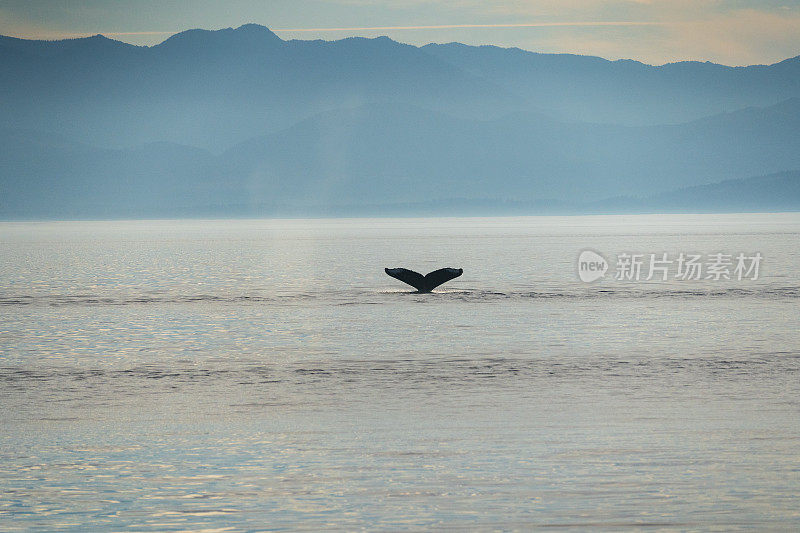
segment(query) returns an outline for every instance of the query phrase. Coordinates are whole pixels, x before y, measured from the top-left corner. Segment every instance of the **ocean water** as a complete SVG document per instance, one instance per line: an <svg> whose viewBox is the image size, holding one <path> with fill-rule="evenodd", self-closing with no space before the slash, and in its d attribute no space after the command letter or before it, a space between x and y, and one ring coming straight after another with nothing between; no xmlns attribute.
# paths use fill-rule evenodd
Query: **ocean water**
<svg viewBox="0 0 800 533"><path fill-rule="evenodd" d="M800 217L794 214L409 219L0 223L0 530L163 531L514 529L788 530L800 525ZM762 253L758 280L614 280L614 260L620 253L677 254ZM444 266L464 268L464 275L429 294L417 294L382 271L396 265L426 272ZM606 277L589 285L578 280L576 261L582 249L597 250L612 263Z"/></svg>

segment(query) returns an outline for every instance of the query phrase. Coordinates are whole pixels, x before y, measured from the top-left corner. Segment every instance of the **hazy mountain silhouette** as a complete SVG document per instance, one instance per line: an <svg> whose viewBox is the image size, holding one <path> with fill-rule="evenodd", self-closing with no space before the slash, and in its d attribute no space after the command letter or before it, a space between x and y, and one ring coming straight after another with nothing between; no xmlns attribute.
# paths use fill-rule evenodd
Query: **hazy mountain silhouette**
<svg viewBox="0 0 800 533"><path fill-rule="evenodd" d="M669 204L659 193L706 185L683 194L716 194L769 184L773 192L783 190L786 205L794 205L798 192L792 181L726 182L800 168L800 57L772 65L734 68L706 63L680 63L655 67L636 62L453 44L413 47L384 38L331 41L283 41L265 27L251 24L234 29L184 31L151 48L132 46L100 36L60 41L31 41L0 36L0 217L83 217L347 213L459 212L549 212L603 208L636 209ZM755 210L779 203L747 193Z"/></svg>
<svg viewBox="0 0 800 533"><path fill-rule="evenodd" d="M646 209L647 205L669 206L657 193L800 166L800 98L767 108L751 108L680 125L632 127L559 122L542 116L521 115L488 121L460 119L398 104L366 106L323 113L275 134L253 138L217 155L201 149L168 143L152 143L133 149L107 149L76 143L64 137L17 130L0 132L0 216L72 216L123 213L127 216L206 214L269 214L278 211L302 214L361 211L368 206L444 206L452 213L460 206L473 211L565 210L595 207ZM794 181L773 183L775 194L789 205L800 201ZM751 205L755 210L778 204L748 193L732 205ZM621 196L638 196L646 199L617 203L600 200ZM716 184L708 192L721 191Z"/></svg>
<svg viewBox="0 0 800 533"><path fill-rule="evenodd" d="M563 118L574 120L635 125L684 122L706 116L734 110L749 106L768 106L789 98L800 96L800 55L772 65L732 67L706 62L689 61L653 66L630 60L611 61L596 57L565 54L543 54L491 46L469 46L457 43L425 45L423 50L472 74L492 80L528 103L548 110Z"/></svg>
<svg viewBox="0 0 800 533"><path fill-rule="evenodd" d="M632 212L726 212L795 211L800 210L800 171L789 171L768 175L720 182L684 188L655 195L645 198L622 197L609 199L586 206L586 211L615 212L623 211Z"/></svg>
<svg viewBox="0 0 800 533"><path fill-rule="evenodd" d="M150 214L187 213L200 205L208 205L215 200L214 185L201 180L214 160L210 154L200 149L166 143L153 143L133 149L119 150L100 148L73 142L62 136L19 130L0 130L0 218L61 218L143 216Z"/></svg>
<svg viewBox="0 0 800 533"><path fill-rule="evenodd" d="M337 41L283 41L263 26L251 25L217 31L189 30L173 36L155 47L135 47L100 37L48 42L0 37L0 89L5 105L0 112L0 126L66 133L81 142L120 147L155 141L169 141L219 150L253 136L280 129L325 110L377 102L402 102L473 117L511 111L516 105L513 98L491 82L469 74L416 48L383 38L372 39L354 38Z"/></svg>
<svg viewBox="0 0 800 533"><path fill-rule="evenodd" d="M515 112L544 112L561 119L638 125L683 122L748 106L767 106L800 95L800 57L772 65L735 68L707 63L678 63L656 67L633 61L607 61L601 58L563 54L538 54L519 50L454 44L417 47L401 44L384 37L374 39L352 38L336 41L283 41L266 27L250 24L234 29L184 31L153 47L136 47L100 36L58 41L33 41L0 36L0 94L5 105L0 110L0 126L68 134L76 140L115 148L156 141L167 141L220 150L254 136L274 132L323 111L376 103L402 103L463 118L495 118Z"/></svg>
<svg viewBox="0 0 800 533"><path fill-rule="evenodd" d="M584 201L631 193L646 195L681 187L800 167L800 99L793 99L765 109L749 109L678 125L633 127L560 122L540 115L520 114L489 121L463 120L413 107L376 105L325 113L283 131L244 142L222 154L223 175L246 177L249 183L262 183L264 194L302 203L361 202L410 202L451 197L532 200L545 198Z"/></svg>

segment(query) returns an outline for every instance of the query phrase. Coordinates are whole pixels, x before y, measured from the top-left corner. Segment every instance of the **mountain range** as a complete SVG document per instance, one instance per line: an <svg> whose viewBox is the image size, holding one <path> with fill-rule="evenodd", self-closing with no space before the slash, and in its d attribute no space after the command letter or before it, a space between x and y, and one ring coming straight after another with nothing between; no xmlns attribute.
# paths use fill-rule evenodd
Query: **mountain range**
<svg viewBox="0 0 800 533"><path fill-rule="evenodd" d="M0 209L1 218L52 218L174 216L231 216L469 212L481 213L677 209L800 209L797 170L800 163L800 56L771 65L736 67L690 62L653 66L634 61L451 44L414 47L385 38L330 41L283 41L265 27L250 24L234 29L184 31L153 47L136 47L100 36L60 41L35 41L0 36Z"/></svg>

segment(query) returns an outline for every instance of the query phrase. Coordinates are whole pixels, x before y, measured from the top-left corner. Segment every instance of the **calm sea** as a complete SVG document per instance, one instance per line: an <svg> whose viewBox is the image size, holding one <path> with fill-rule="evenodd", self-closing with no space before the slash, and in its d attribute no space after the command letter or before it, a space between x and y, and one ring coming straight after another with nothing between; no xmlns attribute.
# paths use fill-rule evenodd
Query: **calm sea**
<svg viewBox="0 0 800 533"><path fill-rule="evenodd" d="M787 530L800 526L800 215L796 214L408 219L1 223L0 233L0 530L120 531L334 529L542 529ZM707 254L762 254L758 279L682 280L616 280L614 269L618 255ZM464 268L464 275L431 294L415 294L382 270L400 266L425 272L445 266ZM606 277L589 285L578 280L576 261L584 248L599 252L611 263Z"/></svg>

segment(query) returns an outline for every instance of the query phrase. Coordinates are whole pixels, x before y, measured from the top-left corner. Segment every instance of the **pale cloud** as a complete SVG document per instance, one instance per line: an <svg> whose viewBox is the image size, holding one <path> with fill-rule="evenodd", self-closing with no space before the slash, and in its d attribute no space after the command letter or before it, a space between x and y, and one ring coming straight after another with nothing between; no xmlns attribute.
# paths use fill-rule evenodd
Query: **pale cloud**
<svg viewBox="0 0 800 533"><path fill-rule="evenodd" d="M484 35L473 34L467 39L472 44L495 44L518 47L534 51L565 52L596 55L613 59L632 58L655 64L685 60L712 61L730 65L770 63L800 54L800 2L696 0L513 0L501 2L463 2L461 7L475 16L484 16L488 13L504 21L523 20L530 22L530 33L495 31L490 42ZM536 30L547 26L532 23L546 20L560 28ZM455 40L452 36L441 36L436 42ZM592 22L615 21L607 26ZM581 20L574 25L567 22Z"/></svg>
<svg viewBox="0 0 800 533"><path fill-rule="evenodd" d="M672 50L672 58L687 57L706 58L727 64L742 65L762 62L769 63L800 54L800 14L793 13L781 14L759 11L751 9L744 9L731 12L721 16L703 20L685 21L675 23L668 26L671 38L669 45Z"/></svg>
<svg viewBox="0 0 800 533"><path fill-rule="evenodd" d="M639 26L660 25L660 23L654 22L619 21L561 21L557 22L514 23L496 24L453 24L431 25L387 26L363 27L335 27L313 28L279 28L271 30L277 32L331 32L354 31L377 31L448 29L500 28L536 28L559 27L599 27L622 26Z"/></svg>
<svg viewBox="0 0 800 533"><path fill-rule="evenodd" d="M578 31L567 28L560 32L534 36L525 42L522 48L596 55L612 59L628 58L639 59L654 64L687 60L711 61L734 66L761 63L772 63L800 54L800 11L789 9L765 11L748 8L727 11L722 13L710 13L695 6L677 9L675 5L683 2L672 2L655 18L661 22L655 28L614 28ZM657 0L649 0L653 4L668 4ZM718 2L706 2L709 6Z"/></svg>
<svg viewBox="0 0 800 533"><path fill-rule="evenodd" d="M8 36L27 38L38 38L42 35L53 33L58 33L44 25L29 21L16 16L14 12L0 6L0 34ZM64 34L70 32L60 32Z"/></svg>

